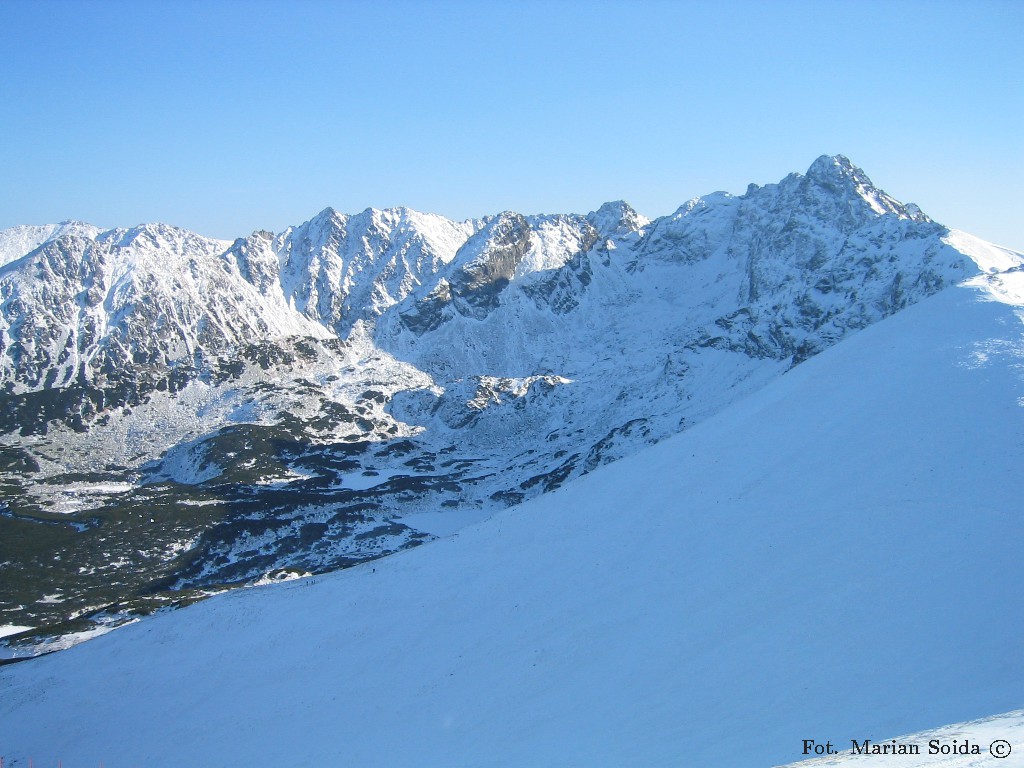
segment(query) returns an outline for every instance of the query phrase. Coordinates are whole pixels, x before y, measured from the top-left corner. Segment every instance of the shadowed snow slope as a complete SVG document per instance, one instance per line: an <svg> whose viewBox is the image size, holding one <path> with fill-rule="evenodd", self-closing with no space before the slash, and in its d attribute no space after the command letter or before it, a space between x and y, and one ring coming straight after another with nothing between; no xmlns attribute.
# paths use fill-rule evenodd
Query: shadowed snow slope
<svg viewBox="0 0 1024 768"><path fill-rule="evenodd" d="M1018 310L975 286L948 289L849 338L691 430L446 539L317 580L235 592L169 615L155 617L63 653L8 667L0 673L0 753L10 759L105 765L614 766L766 766L800 759L802 738L878 739L1021 708L1024 703L1024 569L1019 471L1024 462L1024 347Z"/></svg>

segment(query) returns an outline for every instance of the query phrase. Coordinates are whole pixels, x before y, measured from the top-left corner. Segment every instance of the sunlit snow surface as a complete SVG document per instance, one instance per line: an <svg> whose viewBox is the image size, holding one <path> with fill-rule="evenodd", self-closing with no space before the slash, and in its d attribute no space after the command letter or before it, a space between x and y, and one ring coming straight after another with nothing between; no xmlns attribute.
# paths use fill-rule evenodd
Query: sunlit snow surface
<svg viewBox="0 0 1024 768"><path fill-rule="evenodd" d="M228 594L171 614L161 615L58 654L0 670L0 745L6 760L107 765L611 766L771 766L800 760L802 739L884 739L1013 711L1024 705L1024 535L1019 478L1024 459L1020 317L985 284L944 291L839 343L685 433L447 538L344 572ZM940 760L922 764L963 768L973 763ZM912 766L894 759L855 765ZM1020 765L1020 749L999 766Z"/></svg>

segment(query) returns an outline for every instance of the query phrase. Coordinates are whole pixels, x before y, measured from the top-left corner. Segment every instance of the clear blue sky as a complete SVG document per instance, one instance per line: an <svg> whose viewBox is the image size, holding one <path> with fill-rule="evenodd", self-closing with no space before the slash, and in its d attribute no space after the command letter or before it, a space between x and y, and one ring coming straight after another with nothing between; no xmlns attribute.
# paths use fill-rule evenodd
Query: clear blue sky
<svg viewBox="0 0 1024 768"><path fill-rule="evenodd" d="M444 2L60 2L4 0L0 4L0 227L75 218L110 227L160 220L224 239L302 222L329 205L346 212L401 204L459 219L510 209L526 212L588 212L607 200L625 199L650 217L669 213L690 197L718 190L743 193L748 182L768 183L805 168L820 154L846 154L885 190L948 225L1024 250L1024 3L1016 0L795 2Z"/></svg>

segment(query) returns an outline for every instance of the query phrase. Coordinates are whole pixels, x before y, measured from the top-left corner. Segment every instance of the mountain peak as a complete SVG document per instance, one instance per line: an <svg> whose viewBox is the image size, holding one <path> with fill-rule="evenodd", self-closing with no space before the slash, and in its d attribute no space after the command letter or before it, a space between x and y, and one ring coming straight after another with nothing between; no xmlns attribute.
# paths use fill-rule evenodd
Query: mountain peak
<svg viewBox="0 0 1024 768"><path fill-rule="evenodd" d="M648 218L640 214L629 204L621 200L603 203L599 209L588 214L586 218L606 239L638 232L651 223Z"/></svg>
<svg viewBox="0 0 1024 768"><path fill-rule="evenodd" d="M923 223L931 222L931 219L912 203L905 204L893 198L877 187L862 169L854 164L845 155L822 155L811 164L804 178L812 183L834 192L845 192L865 202L875 214L894 214L900 217Z"/></svg>
<svg viewBox="0 0 1024 768"><path fill-rule="evenodd" d="M337 219L343 219L346 217L331 206L327 206L310 219L309 223L316 223L320 224Z"/></svg>
<svg viewBox="0 0 1024 768"><path fill-rule="evenodd" d="M813 162L806 173L807 178L822 183L841 181L853 181L864 186L873 187L872 183L863 170L856 166L844 155L822 155Z"/></svg>
<svg viewBox="0 0 1024 768"><path fill-rule="evenodd" d="M57 228L59 230L69 230L98 231L99 228L87 222L71 219L67 219L58 223Z"/></svg>

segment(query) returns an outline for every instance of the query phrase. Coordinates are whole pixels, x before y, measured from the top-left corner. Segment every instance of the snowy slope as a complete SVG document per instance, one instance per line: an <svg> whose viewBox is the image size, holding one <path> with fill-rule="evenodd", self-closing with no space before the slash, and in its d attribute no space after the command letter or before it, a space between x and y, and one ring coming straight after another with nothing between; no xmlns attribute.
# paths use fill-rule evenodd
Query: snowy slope
<svg viewBox="0 0 1024 768"><path fill-rule="evenodd" d="M77 648L0 670L0 743L6 759L108 765L598 766L768 766L798 760L803 738L878 740L1022 708L1024 701L1024 562L1019 556L1024 524L1017 480L1024 456L1024 399L1021 272L998 274L999 300L983 278L974 285L948 289L845 340L688 431L446 539L309 582L239 591L128 627Z"/></svg>

